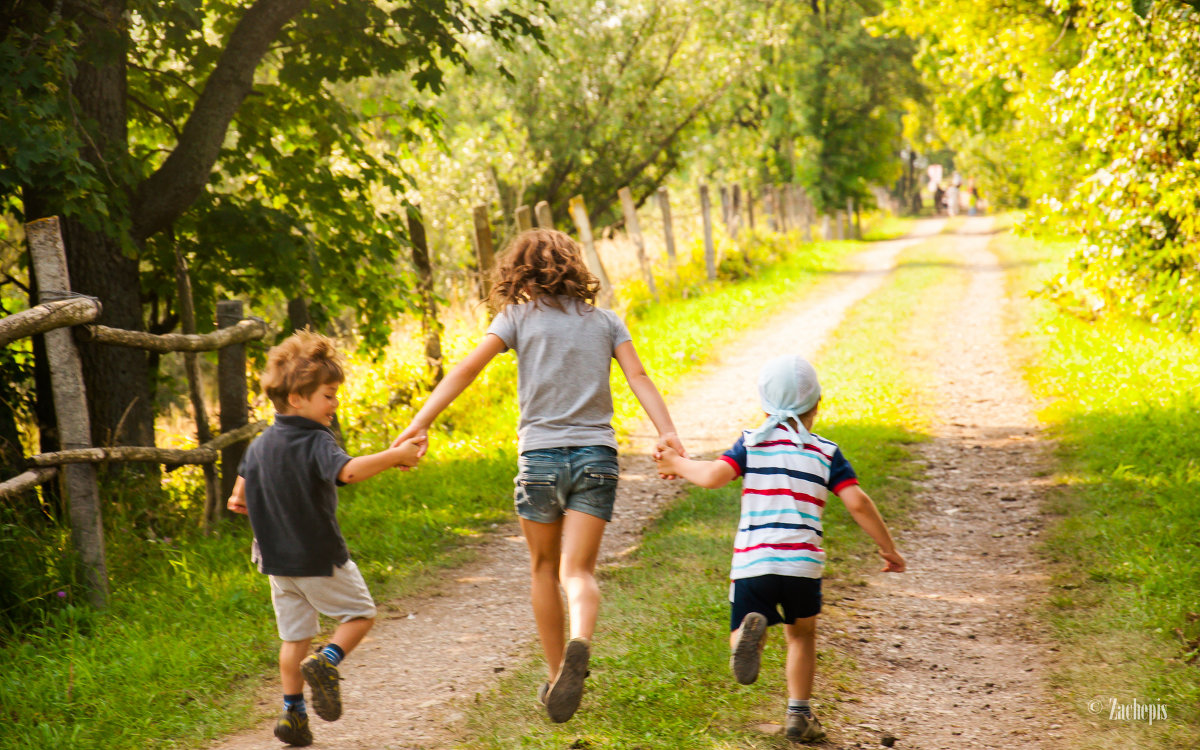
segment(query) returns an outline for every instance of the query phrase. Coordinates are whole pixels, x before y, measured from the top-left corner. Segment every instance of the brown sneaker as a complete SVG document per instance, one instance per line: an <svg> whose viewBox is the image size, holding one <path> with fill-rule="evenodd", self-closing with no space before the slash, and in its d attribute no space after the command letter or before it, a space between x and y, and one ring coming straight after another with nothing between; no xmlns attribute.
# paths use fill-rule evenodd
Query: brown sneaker
<svg viewBox="0 0 1200 750"><path fill-rule="evenodd" d="M557 678L546 694L546 708L552 722L563 723L570 719L578 709L583 691L584 680L588 673L588 664L590 657L590 644L586 638L573 638L568 642Z"/></svg>
<svg viewBox="0 0 1200 750"><path fill-rule="evenodd" d="M300 669L305 682L311 687L314 711L323 720L331 722L339 719L342 714L342 704L340 694L340 676L337 668L321 652L307 656L301 663Z"/></svg>
<svg viewBox="0 0 1200 750"><path fill-rule="evenodd" d="M761 662L761 647L767 628L767 618L760 613L752 612L744 617L730 655L730 666L737 682L747 685L756 682Z"/></svg>
<svg viewBox="0 0 1200 750"><path fill-rule="evenodd" d="M289 709L280 716L274 729L275 736L281 741L292 746L302 747L311 745L313 741L313 736L310 729L307 715L301 715Z"/></svg>
<svg viewBox="0 0 1200 750"><path fill-rule="evenodd" d="M820 742L825 740L827 736L816 716L809 717L799 712L787 712L785 722L786 736L789 740L799 742Z"/></svg>

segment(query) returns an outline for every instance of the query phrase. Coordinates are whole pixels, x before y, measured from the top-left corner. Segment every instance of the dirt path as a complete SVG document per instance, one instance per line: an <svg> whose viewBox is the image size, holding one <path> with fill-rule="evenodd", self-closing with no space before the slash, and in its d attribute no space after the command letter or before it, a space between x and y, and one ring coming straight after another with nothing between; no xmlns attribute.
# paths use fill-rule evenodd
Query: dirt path
<svg viewBox="0 0 1200 750"><path fill-rule="evenodd" d="M436 747L453 737L453 726L461 717L460 705L491 686L498 674L533 654L536 631L527 599L527 551L514 523L480 545L476 562L448 573L446 584L431 595L395 601L381 607L380 619L370 636L343 665L345 716L335 724L314 721L315 748L369 748L379 750ZM813 355L850 306L881 284L902 249L940 230L940 220L920 221L910 238L879 243L856 258L857 272L834 275L816 291L746 333L743 342L719 353L704 371L676 390L679 396L668 401L686 448L694 455L724 450L758 411L756 380L762 362L787 350ZM647 456L650 435L635 434L632 446L622 454L622 474L615 518L606 534L601 556L608 562L635 549L642 529L682 486L658 479ZM255 750L281 747L271 734L272 720L213 745L214 750ZM260 698L264 712L274 713L279 697L275 688Z"/></svg>
<svg viewBox="0 0 1200 750"><path fill-rule="evenodd" d="M1031 622L1028 611L1044 595L1045 575L1033 549L1041 530L1040 499L1049 481L1041 476L1049 457L1028 392L1006 353L1004 272L988 248L990 219L969 219L952 243L968 282L936 335L935 388L937 399L934 439L920 449L929 471L914 529L903 536L911 571L901 576L876 574L833 608L825 625L836 647L851 654L861 667L866 693L842 708L860 719L857 725L831 734L834 747L877 747L886 734L897 738L895 747L927 750L973 748L1052 748L1062 746L1072 724L1049 698L1046 681L1051 646L1040 628Z"/></svg>

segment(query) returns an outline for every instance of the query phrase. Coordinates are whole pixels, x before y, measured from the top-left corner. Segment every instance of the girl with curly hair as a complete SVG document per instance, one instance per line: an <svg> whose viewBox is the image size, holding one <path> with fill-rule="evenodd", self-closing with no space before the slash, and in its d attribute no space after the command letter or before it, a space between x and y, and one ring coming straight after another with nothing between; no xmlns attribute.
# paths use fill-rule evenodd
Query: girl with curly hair
<svg viewBox="0 0 1200 750"><path fill-rule="evenodd" d="M619 472L610 387L610 363L615 357L630 387L658 431L662 443L684 452L664 401L642 365L625 324L614 312L594 306L600 282L585 267L577 244L565 233L539 228L519 234L497 267L488 303L497 314L482 342L447 374L395 444L414 437L424 438L436 417L469 386L495 356L511 349L517 356L520 417L518 429L519 470L515 479L515 507L530 552L532 605L549 674L538 695L553 722L565 722L576 712L582 695L600 598L594 573L603 532L612 515ZM567 613L563 611L559 585L566 591Z"/></svg>

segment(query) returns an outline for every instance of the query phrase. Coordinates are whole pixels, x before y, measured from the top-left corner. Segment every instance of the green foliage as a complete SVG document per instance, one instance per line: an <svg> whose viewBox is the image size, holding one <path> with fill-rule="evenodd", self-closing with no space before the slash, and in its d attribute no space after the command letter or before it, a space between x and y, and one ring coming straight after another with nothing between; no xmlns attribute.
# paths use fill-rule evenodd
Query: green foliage
<svg viewBox="0 0 1200 750"><path fill-rule="evenodd" d="M1194 614L1200 578L1195 532L1200 520L1200 400L1200 348L1194 338L1126 318L1110 317L1091 324L1038 300L1022 310L1023 329L1036 332L1027 376L1045 405L1042 415L1055 432L1062 461L1052 508L1058 520L1046 539L1045 550L1057 566L1051 583L1064 593L1052 601L1054 622L1067 650L1059 682L1074 696L1133 695L1150 697L1169 707L1170 722L1147 726L1103 726L1094 741L1099 746L1191 748L1200 727L1200 675L1196 668L1196 645L1200 640L1200 625ZM1005 258L1024 269L1015 290L1035 290L1053 271L1063 248L1044 243L1010 240L1000 246Z"/></svg>
<svg viewBox="0 0 1200 750"><path fill-rule="evenodd" d="M510 8L487 12L459 0L388 4L354 2L314 6L288 22L254 76L254 88L218 139L224 142L215 162L188 166L207 175L202 192L170 221L169 231L151 230L148 237L126 236L139 206L138 186L168 166L167 157L206 128L221 128L202 107L204 91L229 84L217 66L239 63L227 58L227 43L251 15L241 2L182 2L135 3L112 37L126 47L76 46L93 14L59 16L29 2L3 28L0 53L4 108L0 116L0 206L21 218L29 193L54 193L51 208L118 237L143 262L142 288L124 292L145 295L151 326L170 331L178 321L174 271L177 250L189 258L200 327L211 327L216 298L229 295L248 297L260 313L272 304L298 297L314 303L310 313L320 326L347 312L368 348L382 347L391 319L411 306L403 252L408 243L403 210L412 186L394 154L370 149L367 114L343 104L335 87L366 76L403 75L412 79L414 91L441 92L446 68L469 65L464 54L465 37L493 39L501 49L519 35L540 36L528 19ZM125 66L128 140L101 155L102 176L86 147L95 140L93 124L82 118L72 88L79 65ZM413 138L415 123L435 124L436 116L411 96L372 114L405 124L393 130ZM381 209L378 195L397 196ZM241 96L230 90L216 96Z"/></svg>
<svg viewBox="0 0 1200 750"><path fill-rule="evenodd" d="M1092 316L1104 310L1118 310L1187 332L1200 321L1200 228L1195 219L1200 208L1200 113L1194 105L1200 93L1200 13L1187 2L988 2L904 0L885 16L886 22L925 38L919 63L936 90L938 134L959 151L959 167L980 179L984 195L997 204L1038 203L1029 227L1083 236L1071 263L1048 289L1065 306Z"/></svg>
<svg viewBox="0 0 1200 750"><path fill-rule="evenodd" d="M1200 114L1200 14L1189 9L1160 3L1146 21L1112 8L1104 13L1078 66L1055 78L1057 101L1052 116L1075 125L1088 155L1085 174L1063 206L1047 204L1046 213L1064 212L1084 237L1067 272L1051 286L1055 293L1077 303L1082 300L1096 312L1107 306L1186 332L1200 324Z"/></svg>
<svg viewBox="0 0 1200 750"><path fill-rule="evenodd" d="M844 208L847 198L854 198L859 206L873 206L872 186L892 184L900 174L901 116L911 102L924 96L912 62L914 43L901 34L871 34L864 23L882 11L882 2L810 3L756 4L741 21L750 26L752 68L743 85L730 91L728 132L715 134L716 153L708 159L736 174L748 173L754 185L800 181L821 211ZM746 161L745 165L721 164L722 156L731 151Z"/></svg>

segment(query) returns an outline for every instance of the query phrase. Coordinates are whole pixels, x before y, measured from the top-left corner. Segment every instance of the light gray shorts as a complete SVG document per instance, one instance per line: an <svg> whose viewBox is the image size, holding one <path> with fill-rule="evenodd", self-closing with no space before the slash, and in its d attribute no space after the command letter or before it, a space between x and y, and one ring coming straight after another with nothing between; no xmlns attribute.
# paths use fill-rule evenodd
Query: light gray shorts
<svg viewBox="0 0 1200 750"><path fill-rule="evenodd" d="M334 568L332 577L301 577L269 576L279 635L282 641L302 641L314 638L320 631L318 613L334 618L343 623L351 620L376 617L376 607L358 567L351 559L342 566Z"/></svg>

